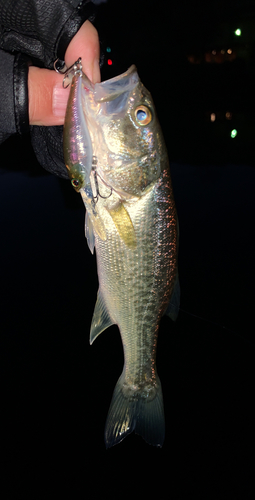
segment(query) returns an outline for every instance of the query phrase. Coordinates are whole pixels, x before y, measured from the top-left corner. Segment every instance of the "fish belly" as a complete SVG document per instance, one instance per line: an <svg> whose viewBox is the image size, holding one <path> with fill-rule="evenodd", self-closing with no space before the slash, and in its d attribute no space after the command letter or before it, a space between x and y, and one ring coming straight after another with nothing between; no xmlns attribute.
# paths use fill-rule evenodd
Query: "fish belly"
<svg viewBox="0 0 255 500"><path fill-rule="evenodd" d="M177 219L169 172L166 168L157 182L135 203L125 203L125 207L129 214L135 231L136 243L135 248L128 248L119 234L109 214L105 210L103 215L107 238L104 242L97 235L95 241L99 281L99 290L112 322L117 324L120 330L124 351L124 369L115 389L106 425L105 437L107 446L112 446L120 441L133 430L140 434L150 443L161 446L164 438L164 420L163 403L160 383L156 369L156 353L157 337L160 319L166 308L173 290L177 269ZM150 421L154 420L154 427Z"/></svg>

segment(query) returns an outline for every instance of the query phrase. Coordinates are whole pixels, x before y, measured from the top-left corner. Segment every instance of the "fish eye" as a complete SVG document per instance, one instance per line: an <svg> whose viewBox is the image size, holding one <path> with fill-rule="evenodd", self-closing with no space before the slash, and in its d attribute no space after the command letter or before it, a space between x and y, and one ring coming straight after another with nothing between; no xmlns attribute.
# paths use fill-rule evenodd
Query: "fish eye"
<svg viewBox="0 0 255 500"><path fill-rule="evenodd" d="M135 117L138 124L144 126L150 123L152 118L152 116L151 112L149 108L143 105L140 105L136 108L135 113Z"/></svg>

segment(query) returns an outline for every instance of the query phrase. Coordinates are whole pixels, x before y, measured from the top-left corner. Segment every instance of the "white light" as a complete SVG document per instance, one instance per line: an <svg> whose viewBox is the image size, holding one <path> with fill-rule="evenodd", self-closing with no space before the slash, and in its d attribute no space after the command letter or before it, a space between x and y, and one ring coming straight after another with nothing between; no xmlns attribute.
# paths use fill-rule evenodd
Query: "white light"
<svg viewBox="0 0 255 500"><path fill-rule="evenodd" d="M235 30L235 35L237 36L241 36L241 28L240 30L239 28Z"/></svg>
<svg viewBox="0 0 255 500"><path fill-rule="evenodd" d="M213 122L216 120L216 114L215 113L211 113L210 118L212 123Z"/></svg>

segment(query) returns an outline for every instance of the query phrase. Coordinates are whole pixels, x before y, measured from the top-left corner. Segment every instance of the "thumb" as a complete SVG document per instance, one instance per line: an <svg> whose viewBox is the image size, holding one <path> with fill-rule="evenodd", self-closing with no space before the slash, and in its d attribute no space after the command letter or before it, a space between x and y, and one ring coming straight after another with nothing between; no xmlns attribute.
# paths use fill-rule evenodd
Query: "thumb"
<svg viewBox="0 0 255 500"><path fill-rule="evenodd" d="M69 94L69 88L64 89L62 85L63 80L63 76L51 70L39 68L31 66L29 67L28 78L29 108L29 121L30 125L42 125L47 126L60 125L64 124L65 113Z"/></svg>
<svg viewBox="0 0 255 500"><path fill-rule="evenodd" d="M29 121L30 125L42 125L46 126L61 125L64 123L65 114L69 93L69 86L66 90L62 87L63 75L58 74L54 71L30 66L28 74L29 112ZM100 82L99 54L100 50L97 30L94 27L89 21L85 21L71 41L65 53L65 62L67 67L71 65L81 56L82 60L83 70L93 83Z"/></svg>

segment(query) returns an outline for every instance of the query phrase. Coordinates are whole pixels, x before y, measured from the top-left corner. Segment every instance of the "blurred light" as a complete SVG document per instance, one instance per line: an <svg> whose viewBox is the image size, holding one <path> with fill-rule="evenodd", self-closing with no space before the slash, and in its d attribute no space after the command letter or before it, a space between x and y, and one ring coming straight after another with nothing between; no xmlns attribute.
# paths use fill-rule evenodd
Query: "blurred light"
<svg viewBox="0 0 255 500"><path fill-rule="evenodd" d="M213 122L216 120L216 116L215 113L211 113L210 118L212 123Z"/></svg>
<svg viewBox="0 0 255 500"><path fill-rule="evenodd" d="M232 54L232 49L228 49L227 52L228 54Z"/></svg>
<svg viewBox="0 0 255 500"><path fill-rule="evenodd" d="M111 52L111 48L109 47L107 47L106 50L109 54Z"/></svg>
<svg viewBox="0 0 255 500"><path fill-rule="evenodd" d="M108 59L107 61L108 65L112 65L113 64L111 59Z"/></svg>
<svg viewBox="0 0 255 500"><path fill-rule="evenodd" d="M212 54L215 55L216 55L216 50L212 50Z"/></svg>
<svg viewBox="0 0 255 500"><path fill-rule="evenodd" d="M227 117L225 118L229 120L232 119L232 113L230 112L226 112L225 116Z"/></svg>
<svg viewBox="0 0 255 500"><path fill-rule="evenodd" d="M235 138L237 134L237 130L235 129L232 130L230 136L231 134L231 138Z"/></svg>
<svg viewBox="0 0 255 500"><path fill-rule="evenodd" d="M236 37L237 36L241 36L241 29L236 29L235 32Z"/></svg>
<svg viewBox="0 0 255 500"><path fill-rule="evenodd" d="M225 54L225 50L223 48L221 51L221 54Z"/></svg>

